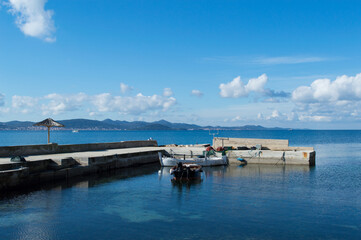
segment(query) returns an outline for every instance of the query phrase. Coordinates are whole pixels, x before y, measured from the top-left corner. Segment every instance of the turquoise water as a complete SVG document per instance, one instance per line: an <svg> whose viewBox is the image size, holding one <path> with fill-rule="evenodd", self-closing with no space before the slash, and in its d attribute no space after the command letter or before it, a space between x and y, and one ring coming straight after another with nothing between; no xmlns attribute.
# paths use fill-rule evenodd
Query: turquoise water
<svg viewBox="0 0 361 240"><path fill-rule="evenodd" d="M249 165L244 167L236 166L205 168L202 183L175 185L171 183L168 169L161 169L158 164L134 168L122 169L115 172L89 177L81 178L66 182L51 183L40 188L29 189L25 192L13 192L0 197L0 239L361 239L361 131L260 131L228 132L219 133L231 137L245 137L290 139L290 145L314 146L316 150L316 167L299 166ZM158 140L160 144L175 142L179 143L210 142L211 138L207 131L169 132L162 131L112 132L81 132L77 134L58 132L53 135L58 143L73 143L130 140L152 138ZM41 132L1 132L1 145L16 145L22 135L22 144L46 140L46 135Z"/></svg>

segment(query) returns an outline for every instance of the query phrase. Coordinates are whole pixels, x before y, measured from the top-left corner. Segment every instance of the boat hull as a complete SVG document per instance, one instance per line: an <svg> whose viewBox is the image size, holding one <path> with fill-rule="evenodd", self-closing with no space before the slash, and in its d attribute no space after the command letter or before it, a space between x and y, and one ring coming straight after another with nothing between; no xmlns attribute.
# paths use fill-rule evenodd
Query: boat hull
<svg viewBox="0 0 361 240"><path fill-rule="evenodd" d="M170 157L166 157L161 154L163 153L159 153L159 158L161 166L167 167L171 167L177 165L178 163L189 164L195 164L199 165L203 167L212 166L219 166L226 165L228 164L228 160L227 156L215 157L207 157L197 158L181 159Z"/></svg>
<svg viewBox="0 0 361 240"><path fill-rule="evenodd" d="M180 163L176 166L175 166L171 169L170 170L170 174L174 176L172 180L175 181L189 181L200 180L201 178L201 172L203 172L202 167L202 166L195 164L184 164Z"/></svg>

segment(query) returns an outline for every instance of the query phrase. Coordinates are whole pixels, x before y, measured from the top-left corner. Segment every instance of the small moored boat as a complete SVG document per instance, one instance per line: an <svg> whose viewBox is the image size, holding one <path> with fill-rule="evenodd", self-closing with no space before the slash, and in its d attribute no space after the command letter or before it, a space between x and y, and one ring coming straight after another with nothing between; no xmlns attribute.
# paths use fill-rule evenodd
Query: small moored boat
<svg viewBox="0 0 361 240"><path fill-rule="evenodd" d="M158 153L161 166L171 167L177 165L178 163L187 164L196 164L204 167L209 166L218 166L227 165L228 163L228 159L225 153L226 152L218 153L222 155L221 156L217 156L215 152L213 150L211 151L204 151L203 155L192 157L194 156L189 156L182 154L174 154L171 156L165 156L160 152Z"/></svg>
<svg viewBox="0 0 361 240"><path fill-rule="evenodd" d="M174 176L173 179L173 180L178 181L186 181L199 180L201 177L201 172L203 172L202 168L200 165L194 164L184 164L180 162L177 165L170 169L170 174Z"/></svg>

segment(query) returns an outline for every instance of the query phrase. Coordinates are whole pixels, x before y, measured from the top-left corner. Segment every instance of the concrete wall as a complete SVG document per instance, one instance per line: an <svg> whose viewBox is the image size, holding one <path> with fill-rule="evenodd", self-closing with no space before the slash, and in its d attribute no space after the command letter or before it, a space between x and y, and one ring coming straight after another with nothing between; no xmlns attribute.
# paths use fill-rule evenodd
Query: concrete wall
<svg viewBox="0 0 361 240"><path fill-rule="evenodd" d="M307 151L311 151L315 150L311 147L290 147L289 145L289 141L287 140L271 139L262 139L242 138L214 138L213 141L213 146L214 148L227 146L231 146L236 148L239 147L245 147L250 148L255 146L258 144L262 145L262 149L266 150L285 151L289 151L296 150L300 151L303 150Z"/></svg>
<svg viewBox="0 0 361 240"><path fill-rule="evenodd" d="M51 160L46 160L28 162L22 163L4 164L4 167L0 171L0 193L8 189L25 187L30 185L43 183L44 182L65 179L69 179L73 177L107 171L120 168L129 167L153 163L159 163L159 159L157 151L125 154L119 154L104 156L92 157L84 164L73 159L65 159L58 163ZM5 171L5 164L8 169Z"/></svg>
<svg viewBox="0 0 361 240"><path fill-rule="evenodd" d="M154 147L158 146L157 141L153 140L149 141L145 140L143 141L128 141L108 143L99 143L79 144L63 145L59 145L55 143L50 144L38 145L11 146L0 147L0 157L24 156L33 155L40 155L60 153L82 152L87 151L96 151L110 149L128 148L141 147Z"/></svg>
<svg viewBox="0 0 361 240"><path fill-rule="evenodd" d="M289 142L287 141L289 140L268 139L262 139L242 138L214 138L213 141L213 147L215 148L224 146L243 147L247 147L249 148L254 146L258 144L261 144L263 148L266 148L271 149L275 147L288 147Z"/></svg>
<svg viewBox="0 0 361 240"><path fill-rule="evenodd" d="M287 151L257 150L234 150L227 152L227 156L230 164L239 164L238 158L242 158L246 160L250 164L262 164L285 165L304 165L315 166L315 151Z"/></svg>

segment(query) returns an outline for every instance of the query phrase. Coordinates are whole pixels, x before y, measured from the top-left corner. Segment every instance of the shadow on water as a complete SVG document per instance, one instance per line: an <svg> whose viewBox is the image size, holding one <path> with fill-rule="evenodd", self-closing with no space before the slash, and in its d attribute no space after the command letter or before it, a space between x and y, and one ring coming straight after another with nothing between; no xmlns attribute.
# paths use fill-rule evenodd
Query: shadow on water
<svg viewBox="0 0 361 240"><path fill-rule="evenodd" d="M0 200L15 198L22 195L30 194L37 191L41 191L62 190L74 187L89 188L95 187L100 185L105 184L119 180L124 179L143 176L155 173L159 168L159 164L157 163L155 164L150 164L142 166L135 167L123 168L95 174L91 175L75 177L70 179L64 180L59 180L47 182L24 188L16 189L8 191L0 196Z"/></svg>

